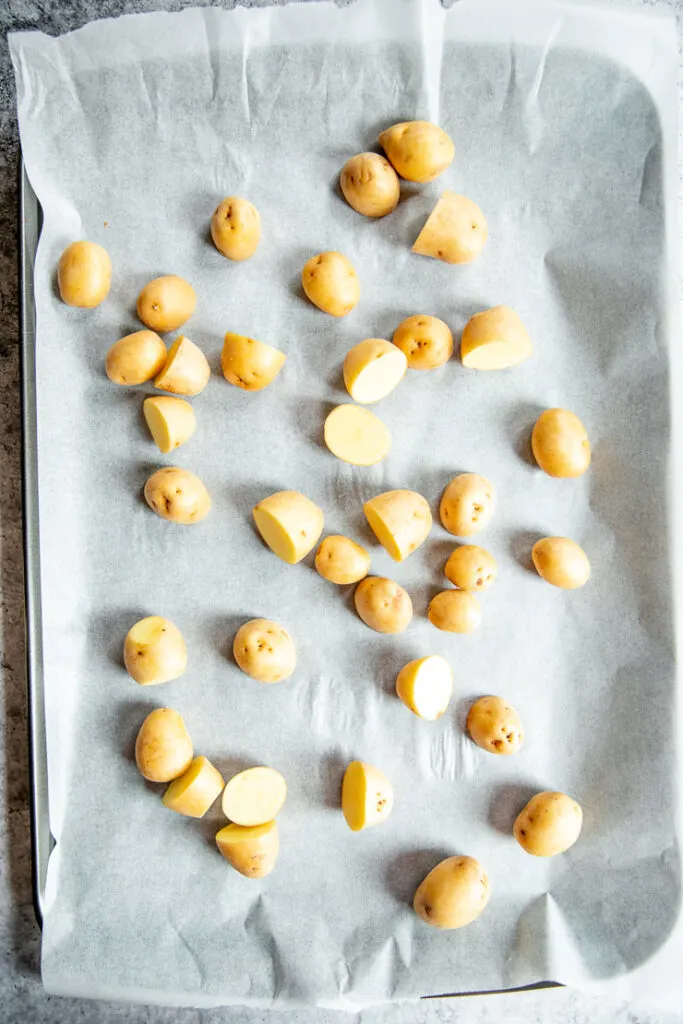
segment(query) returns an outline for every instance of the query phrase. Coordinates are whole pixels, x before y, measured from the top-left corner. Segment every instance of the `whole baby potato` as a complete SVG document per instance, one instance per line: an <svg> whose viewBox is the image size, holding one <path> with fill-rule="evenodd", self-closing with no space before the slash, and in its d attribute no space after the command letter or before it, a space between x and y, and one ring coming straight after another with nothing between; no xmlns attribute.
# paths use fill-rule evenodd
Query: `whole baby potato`
<svg viewBox="0 0 683 1024"><path fill-rule="evenodd" d="M111 346L107 353L105 363L106 374L111 381L120 385L136 385L144 383L158 374L166 362L167 350L161 338L153 331L141 330L121 338Z"/></svg>
<svg viewBox="0 0 683 1024"><path fill-rule="evenodd" d="M106 250L98 244L86 241L77 241L69 245L61 255L58 266L58 283L61 296L66 305L83 308L94 308L104 300L109 292L111 280L111 260Z"/></svg>
<svg viewBox="0 0 683 1024"><path fill-rule="evenodd" d="M437 628L444 631L466 634L471 633L481 625L481 609L478 601L470 592L462 590L449 590L438 593L431 601L428 608L428 619Z"/></svg>
<svg viewBox="0 0 683 1024"><path fill-rule="evenodd" d="M148 504L161 518L185 525L197 523L207 515L211 507L211 502L208 492L200 479L189 471L176 467L164 467L155 472L147 481L144 488L144 495Z"/></svg>
<svg viewBox="0 0 683 1024"><path fill-rule="evenodd" d="M394 210L400 197L400 186L398 177L394 169L386 158L376 153L366 152L353 157L345 164L340 176L340 186L345 199L354 210L366 216L376 218L383 217Z"/></svg>
<svg viewBox="0 0 683 1024"><path fill-rule="evenodd" d="M252 256L259 244L261 233L261 223L258 211L249 200L236 196L229 196L220 203L214 212L211 221L211 235L216 247L221 254L234 261L242 261Z"/></svg>
<svg viewBox="0 0 683 1024"><path fill-rule="evenodd" d="M464 473L453 478L445 489L440 505L440 516L443 526L451 533L457 536L466 536L479 532L491 519L494 508L494 487L485 477L471 473Z"/></svg>
<svg viewBox="0 0 683 1024"><path fill-rule="evenodd" d="M248 391L260 391L272 383L284 365L287 356L279 349L254 339L229 332L225 334L221 358L222 372L227 381L235 386Z"/></svg>
<svg viewBox="0 0 683 1024"><path fill-rule="evenodd" d="M401 177L412 182L425 183L433 180L445 171L454 159L455 151L453 143L449 135L437 125L424 121L411 121L396 124L380 134L378 140L391 163Z"/></svg>
<svg viewBox="0 0 683 1024"><path fill-rule="evenodd" d="M144 720L137 735L135 747L136 764L143 777L152 782L168 782L183 774L189 766L193 757L193 745L182 717L178 712L169 708L160 708L151 712Z"/></svg>
<svg viewBox="0 0 683 1024"><path fill-rule="evenodd" d="M534 856L545 857L553 856L563 853L575 843L579 836L582 825L582 809L578 803L562 792L547 791L535 795L520 813L515 822L513 833L518 842L526 852Z"/></svg>
<svg viewBox="0 0 683 1024"><path fill-rule="evenodd" d="M253 619L242 625L235 636L233 644L233 655L238 666L244 673L261 682L268 683L278 683L291 676L296 666L296 651L294 643L287 631L276 622L265 619Z"/></svg>
<svg viewBox="0 0 683 1024"><path fill-rule="evenodd" d="M453 351L453 336L448 326L441 320L436 317L420 314L408 318L401 322L394 333L392 341L405 355L410 369L421 370L430 370L440 367L450 359Z"/></svg>
<svg viewBox="0 0 683 1024"><path fill-rule="evenodd" d="M354 595L355 607L360 617L367 626L381 633L394 634L404 631L411 621L413 612L412 602L407 592L398 584L388 579L380 577L366 577L357 586Z"/></svg>
<svg viewBox="0 0 683 1024"><path fill-rule="evenodd" d="M588 469L591 461L591 448L587 433L580 419L572 412L558 407L544 411L538 418L533 428L531 441L534 456L541 469L552 477L573 478L580 476Z"/></svg>
<svg viewBox="0 0 683 1024"><path fill-rule="evenodd" d="M315 557L315 568L324 579L339 585L355 583L367 576L370 565L370 555L363 547L345 536L336 535L326 537L319 547Z"/></svg>
<svg viewBox="0 0 683 1024"><path fill-rule="evenodd" d="M180 631L174 623L162 616L147 616L133 625L126 635L123 654L125 667L132 678L141 685L161 684L177 678L184 673L187 665L187 651L184 639Z"/></svg>
<svg viewBox="0 0 683 1024"><path fill-rule="evenodd" d="M467 729L474 742L483 749L494 754L507 755L515 753L521 748L524 738L521 720L516 710L502 698L497 696L483 696L472 705L467 718Z"/></svg>
<svg viewBox="0 0 683 1024"><path fill-rule="evenodd" d="M464 856L454 856L444 860L432 869L417 889L413 904L415 911L421 919L431 926L444 929L456 929L470 924L483 912L490 898L490 884L484 868L475 858Z"/></svg>
<svg viewBox="0 0 683 1024"><path fill-rule="evenodd" d="M336 251L328 251L317 255L308 260L302 271L302 284L304 292L311 302L324 312L336 317L342 317L348 314L358 303L360 296L360 286L357 274L353 266L346 256Z"/></svg>
<svg viewBox="0 0 683 1024"><path fill-rule="evenodd" d="M462 545L454 550L447 561L444 571L446 577L455 586L462 590L482 592L486 590L495 582L498 567L495 559L488 551L476 545Z"/></svg>
<svg viewBox="0 0 683 1024"><path fill-rule="evenodd" d="M562 589L578 589L588 582L591 572L590 562L582 548L571 539L563 537L547 537L537 541L532 550L532 561L540 576L547 582Z"/></svg>
<svg viewBox="0 0 683 1024"><path fill-rule="evenodd" d="M152 280L140 292L137 302L137 314L141 321L152 330L161 333L173 331L182 326L194 312L196 305L196 295L192 286L183 278L173 275L167 275Z"/></svg>

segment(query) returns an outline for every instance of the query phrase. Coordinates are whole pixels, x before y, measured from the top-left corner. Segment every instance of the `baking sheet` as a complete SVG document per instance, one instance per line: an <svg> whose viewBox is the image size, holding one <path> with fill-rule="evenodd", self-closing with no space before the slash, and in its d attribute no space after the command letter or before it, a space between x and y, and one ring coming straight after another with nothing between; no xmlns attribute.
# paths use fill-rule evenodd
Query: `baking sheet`
<svg viewBox="0 0 683 1024"><path fill-rule="evenodd" d="M38 413L45 677L51 825L57 844L49 862L42 972L48 990L169 1002L352 1005L425 994L504 987L547 979L675 1001L678 941L679 887L674 621L670 388L679 378L673 335L675 263L675 38L672 20L553 4L461 3L448 13L432 2L362 0L349 11L322 4L233 13L209 9L100 22L56 41L35 33L11 36L26 166L46 215L36 267ZM463 468L483 472L497 485L499 513L482 539L500 561L500 580L484 600L484 625L471 638L438 635L423 617L453 543L437 524L425 546L398 567L373 544L373 571L397 578L413 595L417 619L400 638L373 635L354 617L350 594L333 590L306 565L286 567L265 550L249 525L252 503L280 487L301 488L325 509L326 529L372 543L362 519L362 499L395 485L419 489L435 506L447 479ZM186 331L217 362L224 330L242 331L285 348L289 361L275 386L260 395L239 394L216 375L195 402L200 430L174 458L158 456L144 432L141 390L115 389L102 374L103 356L111 341L135 327L134 299L145 280L170 271L194 282L200 304ZM437 374L414 374L376 409L395 434L392 453L381 466L359 471L336 462L320 443L323 415L342 396L339 368L346 348L364 336L388 336L404 315L429 310L459 330L473 311L500 302L517 307L537 344L534 359L518 371L476 376L454 362ZM281 769L290 784L277 871L261 884L245 880L226 866L212 846L220 815L198 824L167 814L131 762L132 740L146 711L165 702L183 712L197 748L227 772L261 761ZM456 138L457 160L438 184L407 190L397 213L377 224L356 216L335 191L339 166L394 120L423 115L440 121ZM408 908L415 886L439 858L458 851L483 860L494 886L490 907L475 926L446 936L424 928ZM408 246L442 187L460 189L482 204L490 224L490 242L480 262L459 269L411 256ZM585 807L585 832L573 851L549 864L525 857L508 834L515 814L533 790L566 789ZM120 665L121 639L137 616L168 614L187 636L191 663L186 677L151 693L137 688ZM594 442L594 469L578 482L551 481L529 465L526 438L539 409L558 403L579 412ZM279 687L262 687L241 675L228 657L237 624L254 615L274 616L292 629L301 654L296 678ZM55 296L54 268L63 246L77 236L106 244L116 269L110 298L94 313L66 309ZM214 498L212 517L192 531L156 520L139 497L148 472L169 461L199 473ZM328 247L348 252L362 276L363 300L347 319L334 323L303 301L297 280L306 257ZM396 806L388 825L360 837L348 832L338 809L342 769L352 756L378 763L395 783ZM457 680L453 713L430 725L414 719L392 695L394 676L404 661L434 651L449 657ZM466 742L461 729L469 702L483 692L502 692L519 707L527 727L526 748L510 763L490 759ZM262 213L265 235L255 258L229 266L207 242L208 219L217 199L230 192L248 194ZM531 543L543 533L569 534L584 544L594 566L592 583L576 595L552 591L527 570Z"/></svg>

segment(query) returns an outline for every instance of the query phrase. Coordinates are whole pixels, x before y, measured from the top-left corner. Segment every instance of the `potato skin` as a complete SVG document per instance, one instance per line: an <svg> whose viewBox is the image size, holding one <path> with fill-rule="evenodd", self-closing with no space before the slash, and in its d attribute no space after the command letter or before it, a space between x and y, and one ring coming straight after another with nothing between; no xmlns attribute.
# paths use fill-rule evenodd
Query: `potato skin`
<svg viewBox="0 0 683 1024"><path fill-rule="evenodd" d="M466 634L471 633L481 625L481 609L476 597L468 591L460 590L447 590L439 593L430 601L428 612L429 621L437 628L444 631Z"/></svg>
<svg viewBox="0 0 683 1024"><path fill-rule="evenodd" d="M364 152L349 159L342 169L340 176L340 187L346 201L355 210L361 214L373 218L383 217L394 210L400 198L400 183L395 170L386 158L376 153Z"/></svg>
<svg viewBox="0 0 683 1024"><path fill-rule="evenodd" d="M531 440L534 457L540 468L548 475L558 478L575 478L581 476L589 467L591 460L591 448L587 433L581 420L572 412L559 408L552 408L544 411L538 418L533 428Z"/></svg>
<svg viewBox="0 0 683 1024"><path fill-rule="evenodd" d="M429 504L423 496L416 492L405 490L392 490L375 496L364 504L364 513L373 532L393 560L399 562L403 561L419 547L427 538L432 528L432 517Z"/></svg>
<svg viewBox="0 0 683 1024"><path fill-rule="evenodd" d="M232 823L221 829L216 836L216 842L219 850L225 859L241 874L249 878L263 878L270 874L275 866L279 850L279 839L277 821L272 821L260 826L242 826Z"/></svg>
<svg viewBox="0 0 683 1024"><path fill-rule="evenodd" d="M68 305L81 308L95 308L106 298L110 288L112 267L110 258L106 250L100 245L87 241L77 241L70 244L61 255L58 265L58 284L62 300Z"/></svg>
<svg viewBox="0 0 683 1024"><path fill-rule="evenodd" d="M144 720L138 732L135 747L135 755L137 767L145 779L154 782L168 782L184 773L191 763L193 756L193 746L182 716L171 708L159 708L151 712Z"/></svg>
<svg viewBox="0 0 683 1024"><path fill-rule="evenodd" d="M150 329L159 333L165 333L179 329L190 317L196 308L196 294L189 282L175 275L166 275L150 281L139 294L137 302L137 313L140 320Z"/></svg>
<svg viewBox="0 0 683 1024"><path fill-rule="evenodd" d="M400 323L393 334L392 343L402 350L406 356L409 368L416 370L431 370L441 367L450 359L453 352L453 336L447 324L436 317L420 314L408 318Z"/></svg>
<svg viewBox="0 0 683 1024"><path fill-rule="evenodd" d="M222 371L226 380L235 386L247 391L260 391L272 383L284 365L286 358L285 354L276 348L251 338L228 332L225 335L221 358Z"/></svg>
<svg viewBox="0 0 683 1024"><path fill-rule="evenodd" d="M432 123L424 121L411 121L396 124L381 133L378 140L397 173L406 180L419 183L430 182L444 172L454 159L455 149L450 136L440 127Z"/></svg>
<svg viewBox="0 0 683 1024"><path fill-rule="evenodd" d="M315 568L323 578L338 585L344 585L356 583L368 575L370 564L370 554L361 546L343 535L333 535L325 538L319 547L315 557Z"/></svg>
<svg viewBox="0 0 683 1024"><path fill-rule="evenodd" d="M478 699L471 707L467 719L467 729L473 741L481 748L493 754L508 755L516 753L523 745L524 735L521 721L518 712L502 698L497 696L485 696Z"/></svg>
<svg viewBox="0 0 683 1024"><path fill-rule="evenodd" d="M411 598L400 585L386 578L372 576L364 578L357 586L354 595L355 607L360 617L366 625L378 632L390 634L400 633L406 629L412 618L413 611Z"/></svg>
<svg viewBox="0 0 683 1024"><path fill-rule="evenodd" d="M355 269L347 257L337 251L327 251L312 257L307 262L302 271L302 287L308 299L322 311L336 317L342 317L348 314L358 303L360 296L360 283Z"/></svg>
<svg viewBox="0 0 683 1024"><path fill-rule="evenodd" d="M166 362L154 380L154 386L158 389L177 395L194 396L200 393L208 383L211 373L210 366L202 350L185 335L179 335L168 349Z"/></svg>
<svg viewBox="0 0 683 1024"><path fill-rule="evenodd" d="M242 625L235 636L233 644L233 655L238 666L246 674L260 682L267 683L278 683L290 677L296 666L296 650L292 639L286 630L276 622L265 619L254 619Z"/></svg>
<svg viewBox="0 0 683 1024"><path fill-rule="evenodd" d="M445 190L428 217L412 247L413 253L455 265L470 263L479 257L485 247L488 237L488 228L485 216L479 206L467 197Z"/></svg>
<svg viewBox="0 0 683 1024"><path fill-rule="evenodd" d="M588 582L591 572L590 562L582 548L571 539L563 537L546 537L536 542L532 550L532 561L539 575L548 583L562 589L578 589Z"/></svg>
<svg viewBox="0 0 683 1024"><path fill-rule="evenodd" d="M105 369L107 376L114 384L131 386L145 383L160 372L166 362L167 350L161 338L154 331L142 330L123 337L113 344L108 351L105 360Z"/></svg>
<svg viewBox="0 0 683 1024"><path fill-rule="evenodd" d="M563 853L575 843L581 831L583 815L580 805L564 793L549 791L545 791L534 796L520 813L515 822L513 832L515 838L525 851L533 856L548 857Z"/></svg>
<svg viewBox="0 0 683 1024"><path fill-rule="evenodd" d="M144 490L145 499L152 510L164 519L184 525L191 525L199 522L207 515L211 507L210 497L202 481L189 471L176 467L165 467L158 470L147 480Z"/></svg>
<svg viewBox="0 0 683 1024"><path fill-rule="evenodd" d="M211 233L215 246L222 255L234 261L242 261L251 257L255 252L261 238L261 225L260 216L255 206L247 199L236 196L229 196L222 200L212 215L211 224Z"/></svg>
<svg viewBox="0 0 683 1024"><path fill-rule="evenodd" d="M475 858L464 856L454 856L443 861L430 871L416 891L413 904L415 911L421 919L431 926L443 929L456 929L472 923L484 910L490 898L490 887L487 875L481 864Z"/></svg>
<svg viewBox="0 0 683 1024"><path fill-rule="evenodd" d="M495 494L493 486L486 478L474 473L464 473L453 478L447 486L442 497L440 505L440 518L445 529L456 536L468 536L476 533L485 527L493 515Z"/></svg>
<svg viewBox="0 0 683 1024"><path fill-rule="evenodd" d="M179 629L173 622L160 616L148 616L133 625L126 635L123 652L124 665L130 676L141 685L155 685L176 679L184 673L187 665L187 653L185 641Z"/></svg>
<svg viewBox="0 0 683 1024"><path fill-rule="evenodd" d="M498 568L496 560L488 551L476 545L462 545L453 551L446 563L444 573L447 579L455 586L463 590L482 592L492 586L496 579Z"/></svg>

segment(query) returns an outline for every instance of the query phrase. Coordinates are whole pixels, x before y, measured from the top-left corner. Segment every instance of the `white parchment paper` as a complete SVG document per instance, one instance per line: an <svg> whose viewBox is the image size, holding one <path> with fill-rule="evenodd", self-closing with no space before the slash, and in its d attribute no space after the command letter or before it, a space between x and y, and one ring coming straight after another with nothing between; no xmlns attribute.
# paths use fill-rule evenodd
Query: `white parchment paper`
<svg viewBox="0 0 683 1024"><path fill-rule="evenodd" d="M419 995L500 988L548 979L662 1001L680 999L680 860L677 833L678 712L676 706L674 480L672 456L681 383L675 317L675 32L671 19L556 3L462 2L446 13L434 0L362 0L351 8L309 4L274 10L192 10L96 23L59 40L32 33L12 36L24 159L46 216L36 268L41 542L51 817L56 846L50 862L42 973L48 990L201 1005L228 1002L349 1006ZM376 410L393 431L393 451L377 468L355 469L336 461L321 444L322 419L343 394L339 366L348 347L366 336L389 337L401 318L419 311L442 316L458 334L472 312L499 302L515 306L535 339L535 356L519 369L486 375L467 372L456 359L437 373L412 373ZM227 774L254 762L280 768L289 784L277 871L260 883L231 871L215 850L218 808L201 824L172 815L135 771L131 743L146 712L165 703L182 711L196 746ZM454 542L437 523L427 544L398 567L376 546L363 520L362 500L391 487L413 487L436 505L446 482L462 469L490 476L498 491L498 514L481 539L500 561L500 580L483 598L484 626L468 638L437 633L424 616ZM145 389L116 389L103 374L103 356L114 339L136 328L135 297L148 278L177 272L194 283L200 301L185 332L207 352L217 372L197 399L198 434L172 458L158 455L140 412ZM307 562L292 568L277 561L254 534L249 513L255 501L280 488L301 489L324 508L327 532L345 532L372 547L374 573L390 575L410 590L417 614L409 630L397 638L373 634L354 615L351 594L325 583ZM456 139L457 160L436 184L406 188L398 211L378 223L361 218L339 198L336 175L348 155L373 146L380 127L420 115L439 121ZM467 930L442 934L423 925L409 909L415 886L440 858L461 851L483 860L494 890L487 912ZM485 254L472 266L452 267L409 253L417 232L443 187L465 191L485 209L491 233ZM585 831L570 853L548 862L525 856L509 834L515 815L533 792L549 788L568 791L584 806ZM138 616L170 616L186 635L190 658L186 676L159 689L138 689L120 664L123 636ZM539 410L552 404L570 407L586 422L595 449L592 470L577 481L552 481L530 463L527 438ZM238 624L256 615L277 618L295 635L300 656L296 677L279 687L261 686L238 672L228 653ZM53 273L64 245L82 236L105 244L115 266L111 296L93 312L70 310L56 296ZM211 517L194 529L165 524L142 503L140 489L151 470L169 462L199 473L214 499ZM331 320L302 299L298 276L307 257L330 247L347 253L361 274L362 301L347 319ZM338 807L342 769L355 756L379 765L395 783L396 807L388 824L359 836L348 831ZM405 661L434 651L451 660L457 685L452 711L435 724L417 721L393 695L394 676ZM242 394L219 377L218 354L228 328L283 347L289 358L276 384L261 394ZM524 718L527 740L519 757L495 760L468 742L462 727L471 700L489 691L509 697ZM253 260L231 265L210 244L207 224L216 202L228 193L246 194L262 212L263 240ZM543 534L569 534L584 546L594 566L590 585L577 593L556 592L528 570L531 543Z"/></svg>

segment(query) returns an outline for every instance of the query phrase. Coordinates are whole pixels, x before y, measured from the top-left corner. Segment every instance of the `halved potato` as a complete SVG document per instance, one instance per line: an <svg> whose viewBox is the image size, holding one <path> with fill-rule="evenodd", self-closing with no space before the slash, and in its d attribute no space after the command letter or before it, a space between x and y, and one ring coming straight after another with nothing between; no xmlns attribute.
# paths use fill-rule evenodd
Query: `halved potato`
<svg viewBox="0 0 683 1024"><path fill-rule="evenodd" d="M221 359L222 372L225 378L233 385L248 391L260 391L272 383L284 365L286 357L281 350L254 339L229 332L225 336Z"/></svg>
<svg viewBox="0 0 683 1024"><path fill-rule="evenodd" d="M169 349L165 365L154 381L154 386L160 390L167 391L175 394L192 396L201 392L209 381L211 372L209 364L203 352L188 338L182 335L177 338Z"/></svg>
<svg viewBox="0 0 683 1024"><path fill-rule="evenodd" d="M453 692L453 678L450 666L444 658L438 655L432 655L409 662L401 669L396 680L396 691L398 696L405 705L419 717L428 720L436 720L445 712Z"/></svg>
<svg viewBox="0 0 683 1024"><path fill-rule="evenodd" d="M264 499L253 508L253 515L256 526L267 546L280 558L289 564L295 564L308 554L317 542L322 532L324 521L323 512L309 499L297 491L281 491Z"/></svg>
<svg viewBox="0 0 683 1024"><path fill-rule="evenodd" d="M143 406L144 417L153 439L162 453L166 454L174 450L189 439L194 434L196 427L196 415L191 404L180 398L168 396L152 396L145 399Z"/></svg>
<svg viewBox="0 0 683 1024"><path fill-rule="evenodd" d="M221 854L238 872L249 878L261 878L267 876L274 868L279 850L279 834L276 820L257 826L243 826L233 823L222 828L216 835L216 843Z"/></svg>
<svg viewBox="0 0 683 1024"><path fill-rule="evenodd" d="M277 770L263 766L257 766L240 772L228 781L223 791L222 804L223 813L231 821L239 825L248 826L262 825L276 818L286 799L287 787L283 777Z"/></svg>
<svg viewBox="0 0 683 1024"><path fill-rule="evenodd" d="M397 123L380 134L378 140L397 173L406 180L419 183L430 182L444 172L454 159L455 149L451 138L443 129L430 122L417 120L408 122Z"/></svg>
<svg viewBox="0 0 683 1024"><path fill-rule="evenodd" d="M465 326L461 341L461 359L465 367L478 370L495 370L508 368L522 362L531 356L533 348L529 335L519 315L508 306L500 305L473 315Z"/></svg>
<svg viewBox="0 0 683 1024"><path fill-rule="evenodd" d="M172 781L166 790L162 798L164 805L177 813L194 818L202 818L219 796L224 786L224 781L220 773L205 756L197 756L192 762L184 774Z"/></svg>
<svg viewBox="0 0 683 1024"><path fill-rule="evenodd" d="M125 667L132 678L141 685L161 684L177 678L185 672L187 664L187 651L185 641L180 631L172 621L160 616L147 616L133 625L126 635L123 654Z"/></svg>
<svg viewBox="0 0 683 1024"><path fill-rule="evenodd" d="M385 424L372 412L364 408L348 403L338 406L329 413L324 423L324 437L327 447L336 457L352 465L365 466L377 464L388 454L391 446L391 434Z"/></svg>
<svg viewBox="0 0 683 1024"><path fill-rule="evenodd" d="M414 253L438 259L451 264L469 263L479 256L485 245L488 233L486 220L480 208L471 199L446 190L441 196L417 238L412 249Z"/></svg>
<svg viewBox="0 0 683 1024"><path fill-rule="evenodd" d="M346 822L351 830L358 831L374 826L387 819L391 812L394 799L393 788L388 778L376 767L360 761L352 761L345 771L342 786L342 809Z"/></svg>
<svg viewBox="0 0 683 1024"><path fill-rule="evenodd" d="M360 342L347 353L343 367L344 383L353 400L363 404L371 404L379 401L391 392L404 377L407 367L407 360L405 354L393 344L383 339L370 338Z"/></svg>
<svg viewBox="0 0 683 1024"><path fill-rule="evenodd" d="M364 504L364 511L369 524L380 542L394 561L401 562L417 549L428 537L432 524L432 517L429 505L425 498L416 492L405 490L392 490L376 496Z"/></svg>

